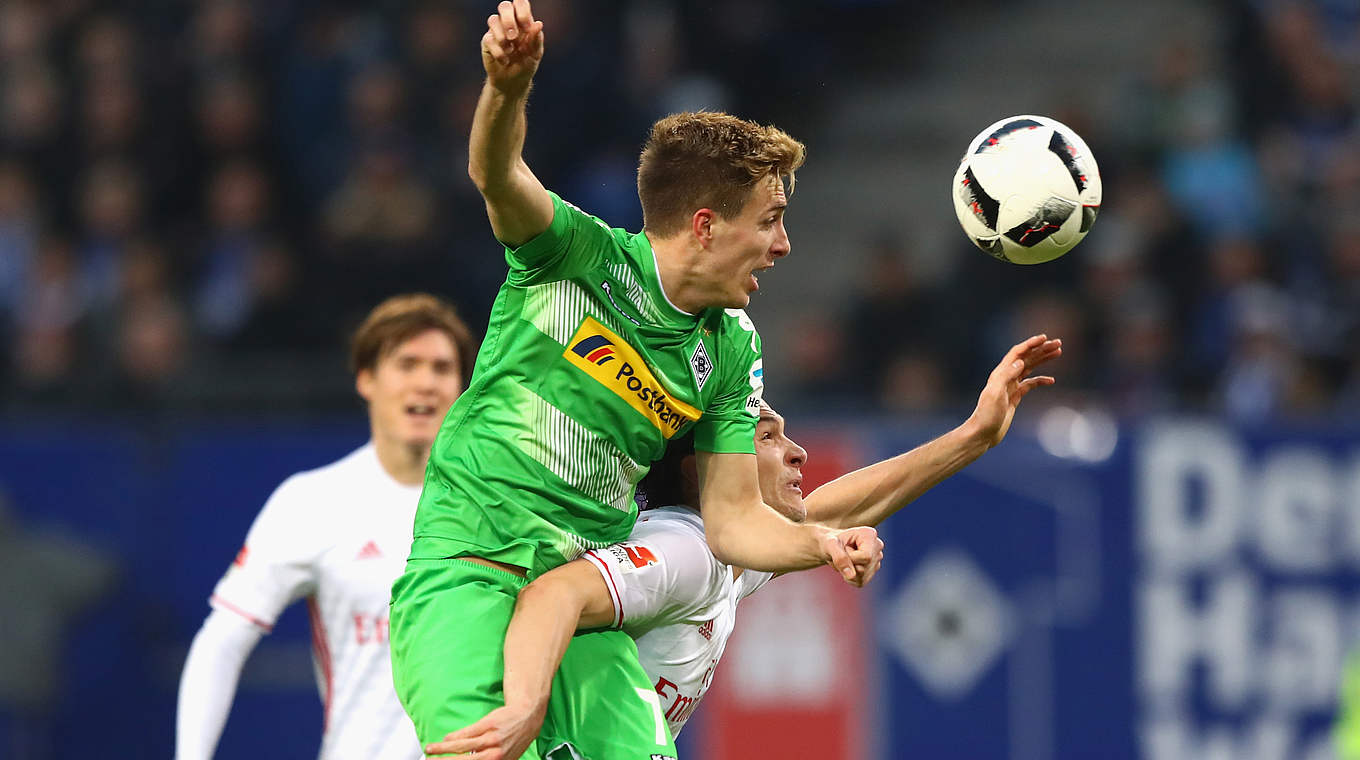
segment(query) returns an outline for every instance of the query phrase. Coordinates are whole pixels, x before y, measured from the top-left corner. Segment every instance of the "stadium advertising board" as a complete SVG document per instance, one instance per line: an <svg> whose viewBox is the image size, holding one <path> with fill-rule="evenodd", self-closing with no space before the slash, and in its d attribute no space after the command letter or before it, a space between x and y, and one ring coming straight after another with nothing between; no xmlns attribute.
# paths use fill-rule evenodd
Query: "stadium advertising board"
<svg viewBox="0 0 1360 760"><path fill-rule="evenodd" d="M1118 429L1117 442L1099 456L1063 456L1024 430L883 525L886 563L873 588L858 593L824 570L778 580L741 604L736 631L710 692L682 739L681 757L817 757L838 758L957 757L998 759L1319 760L1333 756L1329 735L1342 663L1360 641L1360 434L1341 429L1235 429L1196 420L1167 420ZM7 615L48 625L42 642L61 655L25 655L28 665L47 663L41 693L12 690L0 722L0 746L49 743L78 732L99 732L130 758L172 754L175 688L189 640L207 613L207 597L272 486L288 473L331 460L363 440L356 430L237 427L188 427L160 437L107 427L63 431L11 429L0 433L0 484L11 503L10 535L25 548L9 555L19 571L47 557L69 571L86 566L100 595L58 607L53 584L33 584L31 598L11 600ZM308 655L306 613L294 608L258 648L246 670L218 756L240 758L313 754L322 714ZM908 448L941 431L873 426L809 431L794 417L790 431L810 452L808 483ZM17 662L24 649L16 638L8 648Z"/></svg>

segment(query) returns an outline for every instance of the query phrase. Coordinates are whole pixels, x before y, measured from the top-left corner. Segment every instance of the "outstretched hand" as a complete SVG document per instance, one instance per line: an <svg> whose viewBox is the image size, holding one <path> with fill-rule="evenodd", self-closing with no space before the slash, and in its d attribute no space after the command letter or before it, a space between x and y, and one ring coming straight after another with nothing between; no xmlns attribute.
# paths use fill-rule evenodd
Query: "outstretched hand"
<svg viewBox="0 0 1360 760"><path fill-rule="evenodd" d="M846 582L861 588L870 581L881 565L884 544L873 527L861 526L828 533L822 540L823 549L828 557L828 562L839 571Z"/></svg>
<svg viewBox="0 0 1360 760"><path fill-rule="evenodd" d="M1062 354L1062 340L1048 338L1040 333L1012 347L993 371L979 397L978 403L969 421L976 426L979 434L990 448L1003 440L1010 427L1015 412L1022 398L1036 387L1050 385L1056 382L1052 376L1031 376L1031 371Z"/></svg>
<svg viewBox="0 0 1360 760"><path fill-rule="evenodd" d="M498 4L497 12L488 17L488 29L481 41L482 60L490 83L499 90L521 92L527 89L544 55L543 22L534 19L529 0L506 0Z"/></svg>
<svg viewBox="0 0 1360 760"><path fill-rule="evenodd" d="M542 711L529 710L506 706L492 711L476 723L446 735L443 741L426 745L425 750L427 756L452 755L474 753L477 760L517 760L537 738L544 716Z"/></svg>

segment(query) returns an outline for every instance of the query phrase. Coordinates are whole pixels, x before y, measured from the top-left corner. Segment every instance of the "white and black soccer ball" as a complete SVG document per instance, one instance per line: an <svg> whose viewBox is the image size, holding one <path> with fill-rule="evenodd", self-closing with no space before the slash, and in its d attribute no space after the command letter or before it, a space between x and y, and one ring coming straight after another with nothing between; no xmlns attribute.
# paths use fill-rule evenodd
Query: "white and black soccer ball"
<svg viewBox="0 0 1360 760"><path fill-rule="evenodd" d="M1102 187L1097 164L1087 145L1074 131L1054 119L1033 115L1021 115L999 120L979 133L970 143L954 177L953 198L956 214L966 234L981 250L998 259L1017 264L1038 264L1062 256L1084 238L1095 221L1101 203Z"/></svg>

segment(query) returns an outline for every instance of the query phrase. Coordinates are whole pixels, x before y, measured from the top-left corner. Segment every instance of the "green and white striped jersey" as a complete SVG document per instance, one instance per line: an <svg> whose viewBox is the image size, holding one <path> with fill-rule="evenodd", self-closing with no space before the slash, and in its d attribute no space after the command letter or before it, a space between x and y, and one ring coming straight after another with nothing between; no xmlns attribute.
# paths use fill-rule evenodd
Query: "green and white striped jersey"
<svg viewBox="0 0 1360 760"><path fill-rule="evenodd" d="M519 248L505 251L510 272L496 299L470 386L450 410L433 449L414 526L413 558L439 558L470 554L529 568L534 576L592 549L627 539L635 520L634 488L671 439L693 427L696 449L719 453L751 453L763 381L760 338L742 310L710 309L694 316L671 305L661 289L653 250L645 235L612 228L553 195L554 217L548 230Z"/></svg>

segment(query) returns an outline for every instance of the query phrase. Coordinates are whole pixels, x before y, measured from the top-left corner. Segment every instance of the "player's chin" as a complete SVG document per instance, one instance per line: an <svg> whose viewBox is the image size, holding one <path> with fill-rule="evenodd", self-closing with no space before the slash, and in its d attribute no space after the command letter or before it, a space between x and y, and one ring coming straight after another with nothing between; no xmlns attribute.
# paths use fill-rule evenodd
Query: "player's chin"
<svg viewBox="0 0 1360 760"><path fill-rule="evenodd" d="M735 292L725 303L721 304L722 308L744 309L749 305L752 291L743 288L739 291Z"/></svg>
<svg viewBox="0 0 1360 760"><path fill-rule="evenodd" d="M805 521L807 516L807 511L804 503L801 498L793 498L789 497L783 499L776 505L772 504L771 506L776 506L779 513L789 520L796 523L800 523Z"/></svg>
<svg viewBox="0 0 1360 760"><path fill-rule="evenodd" d="M408 445L413 447L418 446L427 448L432 446L437 436L439 424L423 421L412 421L406 427L403 437Z"/></svg>

